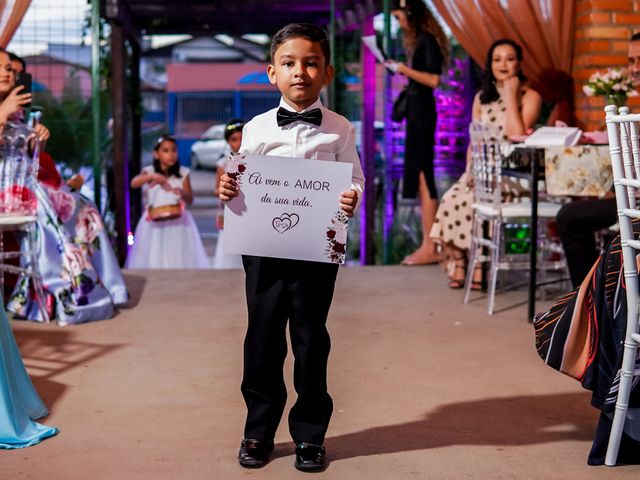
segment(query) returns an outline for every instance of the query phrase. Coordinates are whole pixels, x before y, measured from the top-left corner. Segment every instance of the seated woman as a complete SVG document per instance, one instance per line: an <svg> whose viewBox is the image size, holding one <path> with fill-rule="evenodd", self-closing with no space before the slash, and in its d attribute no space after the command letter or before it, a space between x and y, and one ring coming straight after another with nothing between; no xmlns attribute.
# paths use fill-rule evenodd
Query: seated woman
<svg viewBox="0 0 640 480"><path fill-rule="evenodd" d="M111 318L114 313L114 306L128 302L128 292L107 232L94 202L80 193L77 177L68 183L61 182L55 187L41 180L36 187L37 208L36 213L41 238L38 263L44 286L50 318L57 319L59 325L73 324ZM7 305L7 310L15 313L17 318L41 321L41 316L27 277L20 277ZM54 173L48 172L47 177L54 177ZM52 161L49 168L55 168ZM40 171L47 167L43 164Z"/></svg>
<svg viewBox="0 0 640 480"><path fill-rule="evenodd" d="M578 288L561 299L547 312L535 316L534 323L537 351L547 365L580 381L584 388L593 392L591 404L601 411L594 440L588 458L589 465L603 465L605 457L619 385L617 373L621 367L625 340L627 312L626 295L620 239L619 233L595 263ZM640 382L635 382L632 387L629 403L629 408L620 446L617 463L640 463ZM636 235L640 234L640 223L634 222L633 228Z"/></svg>
<svg viewBox="0 0 640 480"><path fill-rule="evenodd" d="M5 449L21 448L37 444L42 440L57 434L59 429L42 425L33 421L47 415L48 411L38 395L26 371L3 307L0 303L0 448Z"/></svg>
<svg viewBox="0 0 640 480"><path fill-rule="evenodd" d="M487 54L484 79L481 91L476 94L473 105L472 120L494 126L505 141L512 136L525 134L534 125L540 114L542 102L541 96L526 84L527 80L522 71L522 48L511 39L501 39L493 43ZM446 269L450 279L449 288L462 288L464 284L468 254L471 244L473 194L470 159L468 154L466 171L454 185L443 195L430 236L445 249ZM471 289L481 289L480 270L474 273Z"/></svg>
<svg viewBox="0 0 640 480"><path fill-rule="evenodd" d="M49 314L61 324L78 323L109 318L113 315L114 305L127 302L128 293L108 236L94 203L80 194L76 186L63 184L50 157L43 153L41 157L41 168L35 193L37 200L37 213L40 238L40 253L38 262L50 309ZM0 49L0 127L8 120L14 121L22 116L23 106L31 102L31 94L21 94L22 87L15 87L15 77L8 54ZM6 309L15 313L17 317L40 321L40 312L29 286L28 277L19 277ZM49 132L43 124L35 126L35 132L43 144L49 137Z"/></svg>

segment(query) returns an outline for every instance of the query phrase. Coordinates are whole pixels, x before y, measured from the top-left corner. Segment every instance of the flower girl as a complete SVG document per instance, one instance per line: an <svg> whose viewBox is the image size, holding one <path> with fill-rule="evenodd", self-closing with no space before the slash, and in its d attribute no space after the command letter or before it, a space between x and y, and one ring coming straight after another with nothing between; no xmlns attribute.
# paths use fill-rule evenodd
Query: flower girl
<svg viewBox="0 0 640 480"><path fill-rule="evenodd" d="M216 225L218 229L218 237L216 245L216 249L213 261L213 268L218 269L243 269L241 255L228 253L224 253L224 215L223 217L224 206L221 201L216 218ZM218 196L218 191L221 177L225 173L228 164L229 154L238 152L240 148L242 140L242 130L244 126L244 122L239 119L233 119L226 123L224 134L225 139L228 145L228 150L217 165L217 170L215 190L215 195Z"/></svg>
<svg viewBox="0 0 640 480"><path fill-rule="evenodd" d="M209 268L209 262L195 223L190 213L185 209L185 205L193 203L193 195L189 177L189 169L179 165L176 140L167 134L158 139L154 148L154 159L153 166L145 167L140 174L131 180L131 188L144 188L146 213L140 220L136 228L134 242L126 263L127 268L138 269L196 269Z"/></svg>

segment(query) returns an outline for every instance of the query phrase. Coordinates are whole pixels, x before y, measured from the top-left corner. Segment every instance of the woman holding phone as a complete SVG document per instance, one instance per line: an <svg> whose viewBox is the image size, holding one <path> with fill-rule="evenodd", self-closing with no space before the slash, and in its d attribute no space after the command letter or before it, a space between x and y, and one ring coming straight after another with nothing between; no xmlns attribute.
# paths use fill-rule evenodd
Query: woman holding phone
<svg viewBox="0 0 640 480"><path fill-rule="evenodd" d="M29 77L25 76L22 77L22 84L16 84L16 74L11 60L7 51L0 47L0 134L7 121L23 121L24 109L30 106L32 99L32 94L29 88L25 88L30 84ZM34 131L40 142L46 142L50 137L50 132L44 125L39 124L34 127Z"/></svg>
<svg viewBox="0 0 640 480"><path fill-rule="evenodd" d="M128 292L105 226L94 202L81 193L83 177L75 176L65 183L58 173L52 158L41 149L38 177L34 192L37 200L36 213L39 239L38 266L42 275L49 315L61 325L86 322L111 318L117 305L128 301ZM17 122L23 120L24 108L30 104L32 97L23 85L16 86L16 75L8 53L0 49L0 135L7 122ZM6 310L12 312L16 318L41 321L41 313L27 278L21 275L6 305ZM49 131L43 124L37 124L33 128L42 145L50 136Z"/></svg>

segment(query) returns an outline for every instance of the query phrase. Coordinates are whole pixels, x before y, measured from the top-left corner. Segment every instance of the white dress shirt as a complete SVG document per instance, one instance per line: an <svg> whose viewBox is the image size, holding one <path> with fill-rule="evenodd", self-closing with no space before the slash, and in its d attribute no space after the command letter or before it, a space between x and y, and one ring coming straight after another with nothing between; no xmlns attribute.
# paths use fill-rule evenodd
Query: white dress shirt
<svg viewBox="0 0 640 480"><path fill-rule="evenodd" d="M324 107L319 99L302 112L319 108L322 112L322 121L320 126L313 125L302 121L297 121L282 127L278 126L276 117L277 107L255 117L244 126L243 131L242 143L240 149L241 153L324 160L345 162L353 164L351 188L357 192L359 205L363 194L365 181L355 143L355 129L346 118ZM279 106L290 111L295 110L282 99Z"/></svg>

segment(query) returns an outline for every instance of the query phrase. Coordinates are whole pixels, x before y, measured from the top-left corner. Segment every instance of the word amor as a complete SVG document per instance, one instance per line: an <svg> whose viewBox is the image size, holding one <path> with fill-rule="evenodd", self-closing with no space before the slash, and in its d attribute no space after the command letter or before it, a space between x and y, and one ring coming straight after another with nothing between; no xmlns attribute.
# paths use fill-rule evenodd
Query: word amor
<svg viewBox="0 0 640 480"><path fill-rule="evenodd" d="M326 181L312 180L305 180L297 179L292 188L296 188L305 190L326 191L330 191L330 183ZM261 185L262 184L270 186L281 186L288 187L290 186L290 182L286 180L263 178L259 172L254 172L249 176L248 181L251 184Z"/></svg>

